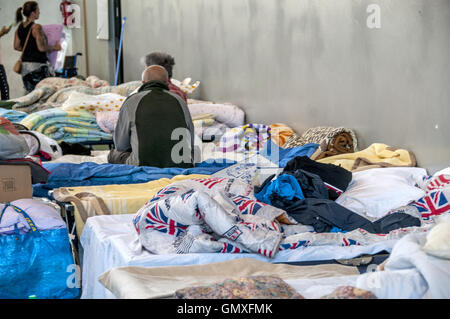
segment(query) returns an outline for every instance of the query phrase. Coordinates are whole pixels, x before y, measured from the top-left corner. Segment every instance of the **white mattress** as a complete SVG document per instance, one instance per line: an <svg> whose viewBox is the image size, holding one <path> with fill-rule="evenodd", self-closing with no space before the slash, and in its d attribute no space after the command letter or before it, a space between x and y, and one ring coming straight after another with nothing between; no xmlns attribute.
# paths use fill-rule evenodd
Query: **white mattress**
<svg viewBox="0 0 450 319"><path fill-rule="evenodd" d="M133 215L113 215L109 216L96 216L88 219L81 237L81 244L83 248L82 293L81 299L103 299L116 298L98 280L99 276L106 271L113 268L127 266L141 266L148 267L203 264L229 260L237 258L252 258L268 262L290 262L313 261L354 258L362 254L375 254L384 250L391 252L396 240L385 241L369 246L350 246L346 247L332 246L313 246L281 251L272 259L256 254L214 254L216 253L173 255L154 255L143 249L139 243L137 234L132 223Z"/></svg>

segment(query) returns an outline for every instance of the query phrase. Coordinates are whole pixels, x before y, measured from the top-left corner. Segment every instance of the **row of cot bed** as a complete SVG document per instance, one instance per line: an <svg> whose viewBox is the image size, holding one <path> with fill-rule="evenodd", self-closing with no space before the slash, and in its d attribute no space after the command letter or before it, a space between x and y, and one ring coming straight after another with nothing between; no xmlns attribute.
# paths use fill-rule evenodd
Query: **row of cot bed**
<svg viewBox="0 0 450 319"><path fill-rule="evenodd" d="M40 155L45 182L33 183L33 197L10 203L26 211L44 211L43 205L52 209L53 226L48 226L48 216L34 212L29 213L39 229L64 228L69 235L73 260L81 270L71 293L52 294L51 298L212 298L239 298L228 289L226 295L218 282L224 281L248 291L247 297L313 298L448 298L450 294L449 269L449 226L450 169L445 169L432 175L418 165L412 151L377 142L361 150L355 133L351 128L313 127L300 134L284 124L245 123L245 112L236 105L188 99L188 105L195 127L197 144L202 152L194 168L175 168L139 167L106 163L109 150L95 147L101 143L112 147L112 134L122 102L140 85L137 81L113 86L93 76L85 80L53 78L43 80L30 94L10 102L8 108L0 109L0 115L39 138L41 144L29 155ZM12 235L12 212L7 210L0 226L3 236ZM250 287L274 287L274 281L279 289L274 293L271 289L255 291ZM195 90L196 85L181 87L188 94ZM23 231L29 227L22 221Z"/></svg>

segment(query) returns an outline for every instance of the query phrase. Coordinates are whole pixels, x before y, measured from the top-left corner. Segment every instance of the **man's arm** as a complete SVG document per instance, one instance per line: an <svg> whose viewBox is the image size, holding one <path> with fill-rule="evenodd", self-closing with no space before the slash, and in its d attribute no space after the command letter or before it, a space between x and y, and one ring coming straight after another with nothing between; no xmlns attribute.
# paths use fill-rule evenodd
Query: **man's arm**
<svg viewBox="0 0 450 319"><path fill-rule="evenodd" d="M47 37L44 32L42 27L40 24L36 24L33 28L32 33L36 40L37 47L39 51L49 53L53 51L58 51L62 48L61 47L58 43L56 45L52 46L48 45L48 42Z"/></svg>
<svg viewBox="0 0 450 319"><path fill-rule="evenodd" d="M131 150L131 140L130 142L131 131L130 118L126 107L123 105L120 111L119 116L114 132L113 140L114 140L115 147L117 151L126 152Z"/></svg>

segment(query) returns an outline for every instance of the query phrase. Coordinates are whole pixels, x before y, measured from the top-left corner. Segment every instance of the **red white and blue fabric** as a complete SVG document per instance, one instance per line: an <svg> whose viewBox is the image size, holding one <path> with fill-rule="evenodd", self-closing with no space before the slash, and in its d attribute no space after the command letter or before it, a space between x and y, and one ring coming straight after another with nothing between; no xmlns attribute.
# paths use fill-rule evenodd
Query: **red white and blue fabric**
<svg viewBox="0 0 450 319"><path fill-rule="evenodd" d="M423 220L429 220L433 216L437 216L446 213L450 212L450 204L446 195L443 190L436 190L428 193L423 197L417 201L416 201L411 205L417 208Z"/></svg>
<svg viewBox="0 0 450 319"><path fill-rule="evenodd" d="M248 251L243 250L236 246L230 243L223 243L223 247L222 249L217 251L217 253L243 253L247 252L248 254Z"/></svg>
<svg viewBox="0 0 450 319"><path fill-rule="evenodd" d="M196 181L202 184L208 188L209 189L211 189L215 186L221 183L227 179L224 178L207 178L203 179L193 179L191 180Z"/></svg>
<svg viewBox="0 0 450 319"><path fill-rule="evenodd" d="M249 214L254 215L263 207L268 205L257 200L252 199L246 196L238 195L230 198L232 199L232 200L236 205L238 209L241 214Z"/></svg>
<svg viewBox="0 0 450 319"><path fill-rule="evenodd" d="M178 191L178 189L177 187L169 186L160 190L149 202L150 203L157 201L158 201L164 197L173 194Z"/></svg>
<svg viewBox="0 0 450 319"><path fill-rule="evenodd" d="M256 252L269 257L274 257L282 239L281 227L275 219L286 212L280 209L260 203L249 197L232 195L223 191L210 190L211 184L225 182L219 190L232 186L233 181L226 179L213 179L193 179L188 183L177 183L160 191L150 202L142 207L135 216L133 221L142 246L153 253L158 254L213 252L225 253ZM227 203L231 204L234 200L238 203L234 209L230 210L220 205ZM210 191L208 195L205 190ZM196 188L188 188L192 186Z"/></svg>
<svg viewBox="0 0 450 319"><path fill-rule="evenodd" d="M435 216L438 216L450 212L450 205L449 201L450 195L450 175L439 175L435 176L430 176L424 177L421 186L426 192L425 196L416 201L411 204L411 206L415 207L421 215L423 222L431 222Z"/></svg>
<svg viewBox="0 0 450 319"><path fill-rule="evenodd" d="M432 191L438 189L442 189L448 187L450 187L450 175L439 175L437 176L430 176L427 181L427 187L426 191Z"/></svg>
<svg viewBox="0 0 450 319"><path fill-rule="evenodd" d="M178 223L174 220L166 216L159 207L159 203L155 203L154 205L149 208L148 212L145 216L145 220L146 224L145 229L151 229L174 236L178 236L179 235L186 230L188 226Z"/></svg>
<svg viewBox="0 0 450 319"><path fill-rule="evenodd" d="M310 241L306 240L300 240L300 241L292 243L282 243L280 246L280 251L285 250L291 250L296 249L300 247L307 247L310 245Z"/></svg>

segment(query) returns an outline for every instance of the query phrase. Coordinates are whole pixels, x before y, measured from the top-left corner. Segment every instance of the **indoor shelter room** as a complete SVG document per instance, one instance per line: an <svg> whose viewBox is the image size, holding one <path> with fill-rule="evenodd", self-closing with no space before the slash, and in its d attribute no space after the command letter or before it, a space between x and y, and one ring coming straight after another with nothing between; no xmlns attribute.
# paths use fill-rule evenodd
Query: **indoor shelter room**
<svg viewBox="0 0 450 319"><path fill-rule="evenodd" d="M38 1L0 0L0 299L330 299L450 299L450 129L447 122L450 117L450 0L110 0Z"/></svg>

